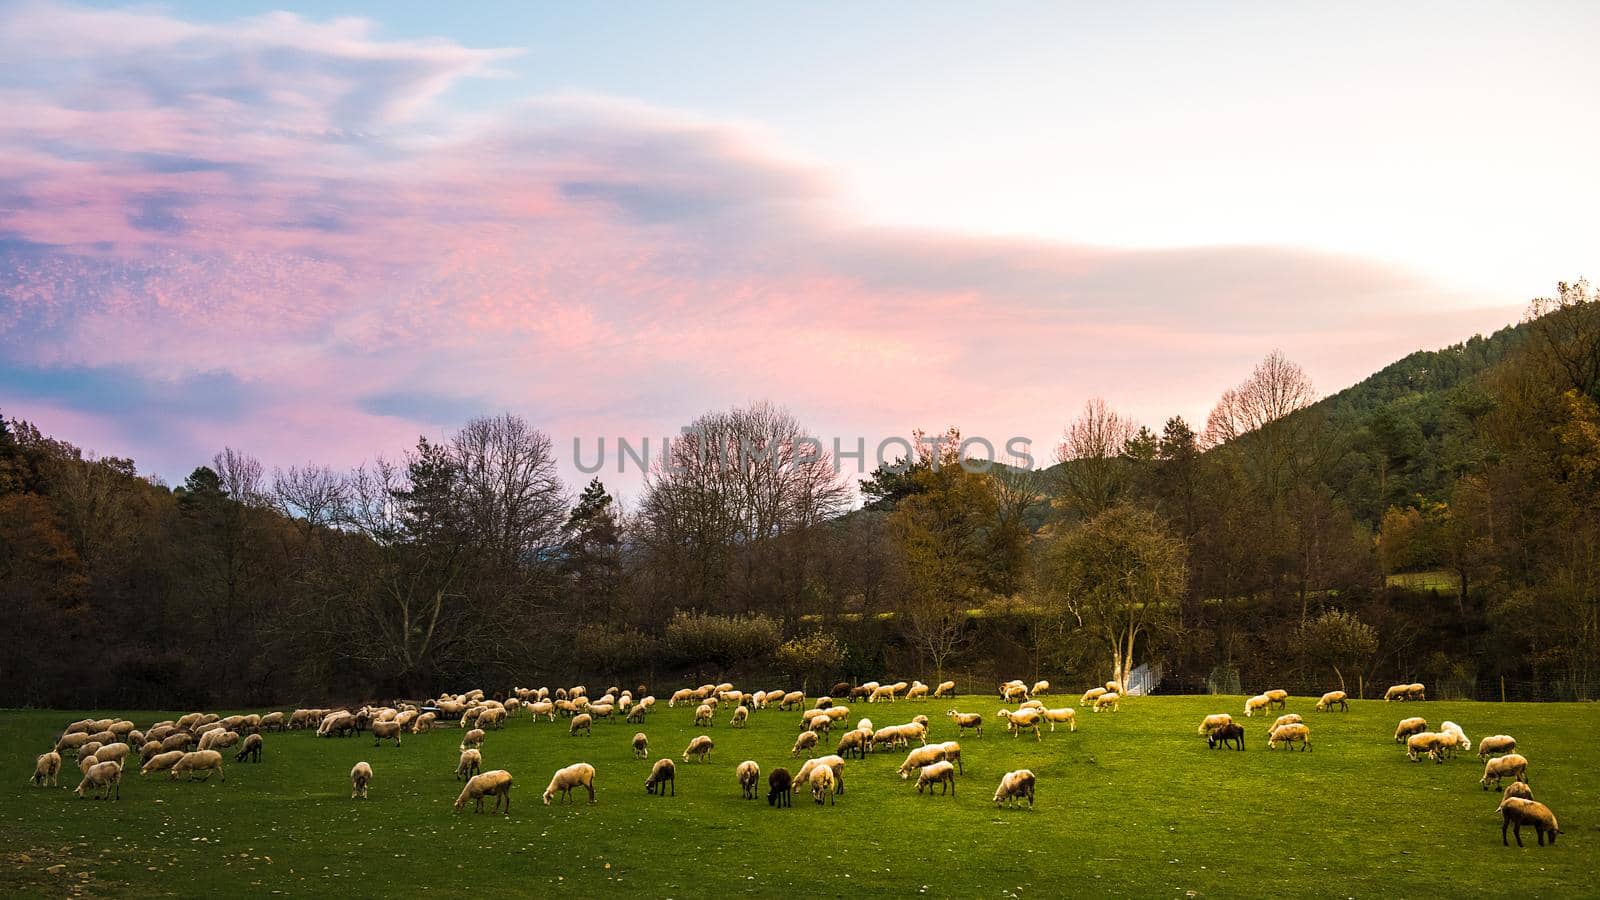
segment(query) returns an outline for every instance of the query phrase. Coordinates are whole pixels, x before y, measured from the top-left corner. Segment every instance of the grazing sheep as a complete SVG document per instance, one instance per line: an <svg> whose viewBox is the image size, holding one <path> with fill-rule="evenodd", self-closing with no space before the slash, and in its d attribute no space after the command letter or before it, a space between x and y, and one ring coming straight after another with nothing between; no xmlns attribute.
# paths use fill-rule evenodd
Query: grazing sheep
<svg viewBox="0 0 1600 900"><path fill-rule="evenodd" d="M371 732L374 738L374 747L378 746L382 740L389 739L393 740L396 747L400 746L403 727L399 722L392 720L388 721L376 721L372 723Z"/></svg>
<svg viewBox="0 0 1600 900"><path fill-rule="evenodd" d="M630 708L625 718L626 722L638 724L643 724L647 713L650 707L643 703L637 703Z"/></svg>
<svg viewBox="0 0 1600 900"><path fill-rule="evenodd" d="M1036 737L1036 741L1043 739L1039 729L1039 723L1042 717L1035 709L1011 711L1002 709L997 712L997 717L1007 722L1007 729L1012 733L1014 738L1019 736L1023 730L1032 730Z"/></svg>
<svg viewBox="0 0 1600 900"><path fill-rule="evenodd" d="M964 765L962 759L962 754L961 745L956 741L947 741L935 746L943 747L944 753L944 759L957 766L958 772L964 773Z"/></svg>
<svg viewBox="0 0 1600 900"><path fill-rule="evenodd" d="M1280 727L1274 730L1269 737L1268 749L1276 749L1279 743L1290 745L1297 743L1301 744L1302 752L1313 750L1308 726L1301 723L1291 723Z"/></svg>
<svg viewBox="0 0 1600 900"><path fill-rule="evenodd" d="M145 761L139 773L142 777L154 772L167 771L174 767L185 755L185 751L179 750L174 750L158 754Z"/></svg>
<svg viewBox="0 0 1600 900"><path fill-rule="evenodd" d="M94 754L99 762L115 761L120 763L124 762L131 749L128 745L120 743L112 743L104 746L96 750Z"/></svg>
<svg viewBox="0 0 1600 900"><path fill-rule="evenodd" d="M1420 702L1426 700L1425 691L1425 686L1421 683L1413 683L1406 686L1407 692L1407 701Z"/></svg>
<svg viewBox="0 0 1600 900"><path fill-rule="evenodd" d="M461 751L455 775L457 779L470 779L481 771L481 751L477 749L466 749Z"/></svg>
<svg viewBox="0 0 1600 900"><path fill-rule="evenodd" d="M805 698L804 692L798 691L792 691L783 695L781 700L778 705L779 710L788 710L804 706Z"/></svg>
<svg viewBox="0 0 1600 900"><path fill-rule="evenodd" d="M437 719L436 713L430 711L421 713L412 720L410 726L411 731L414 735L431 731L433 726Z"/></svg>
<svg viewBox="0 0 1600 900"><path fill-rule="evenodd" d="M1020 702L1028 697L1028 687L1020 681L1013 681L1000 686L999 691L1001 698L1006 702Z"/></svg>
<svg viewBox="0 0 1600 900"><path fill-rule="evenodd" d="M816 731L808 730L799 735L794 744L791 751L791 756L797 757L804 751L816 747L819 741L819 736Z"/></svg>
<svg viewBox="0 0 1600 900"><path fill-rule="evenodd" d="M60 754L54 751L49 751L36 757L36 765L32 780L34 786L57 786L62 762Z"/></svg>
<svg viewBox="0 0 1600 900"><path fill-rule="evenodd" d="M908 779L912 771L921 769L922 767L946 759L946 751L942 744L918 747L912 750L897 770L903 780Z"/></svg>
<svg viewBox="0 0 1600 900"><path fill-rule="evenodd" d="M1433 732L1421 732L1408 736L1406 745L1408 758L1413 762L1420 761L1421 756L1426 755L1437 763L1442 763L1445 735Z"/></svg>
<svg viewBox="0 0 1600 900"><path fill-rule="evenodd" d="M91 767L98 764L99 760L91 753L87 754L80 754L77 759L80 770L80 772L86 774Z"/></svg>
<svg viewBox="0 0 1600 900"><path fill-rule="evenodd" d="M97 762L86 771L82 780L74 792L81 798L85 797L86 790L93 787L97 792L97 798L102 796L112 799L120 800L120 789L122 770L122 763L115 761Z"/></svg>
<svg viewBox="0 0 1600 900"><path fill-rule="evenodd" d="M585 763L575 763L557 771L550 782L542 797L544 805L550 805L557 792L562 793L562 802L569 802L572 789L579 786L586 787L591 805L596 803L594 785L595 770L592 765Z"/></svg>
<svg viewBox="0 0 1600 900"><path fill-rule="evenodd" d="M485 732L481 729L472 729L464 735L460 745L460 749L481 748L486 736Z"/></svg>
<svg viewBox="0 0 1600 900"><path fill-rule="evenodd" d="M178 732L167 736L161 741L161 748L163 752L174 750L188 750L195 742L194 736L187 732Z"/></svg>
<svg viewBox="0 0 1600 900"><path fill-rule="evenodd" d="M1266 694L1259 694L1249 698L1245 701L1244 714L1247 717L1252 717L1257 712L1264 712L1269 709L1270 699Z"/></svg>
<svg viewBox="0 0 1600 900"><path fill-rule="evenodd" d="M809 774L809 782L814 800L819 805L824 804L824 796L828 805L833 805L836 792L836 780L832 769L826 766L815 766Z"/></svg>
<svg viewBox="0 0 1600 900"><path fill-rule="evenodd" d="M1506 836L1507 827L1513 828L1519 848L1524 845L1519 832L1523 824L1533 827L1537 833L1539 846L1544 846L1546 833L1552 846L1556 843L1556 837L1561 832L1553 812L1545 805L1534 800L1517 797L1509 797L1502 800L1498 810L1503 815L1502 834L1503 845L1509 846Z"/></svg>
<svg viewBox="0 0 1600 900"><path fill-rule="evenodd" d="M1479 750L1478 754L1481 759L1491 756L1503 755L1510 753L1516 749L1517 743L1514 737L1502 734L1490 736L1482 739L1478 744Z"/></svg>
<svg viewBox="0 0 1600 900"><path fill-rule="evenodd" d="M373 776L373 770L369 763L364 760L355 764L350 773L352 788L351 799L366 799L368 795L368 789Z"/></svg>
<svg viewBox="0 0 1600 900"><path fill-rule="evenodd" d="M615 705L611 703L602 703L591 703L586 709L592 720L611 719L615 709Z"/></svg>
<svg viewBox="0 0 1600 900"><path fill-rule="evenodd" d="M1108 710L1114 712L1120 711L1120 693L1108 691L1094 700L1092 708L1092 712L1097 713L1103 710Z"/></svg>
<svg viewBox="0 0 1600 900"><path fill-rule="evenodd" d="M1245 751L1244 741L1245 731L1243 726L1231 721L1207 735L1208 748L1215 749L1220 746L1226 748L1231 746L1238 751Z"/></svg>
<svg viewBox="0 0 1600 900"><path fill-rule="evenodd" d="M1440 733L1453 735L1456 739L1453 745L1449 747L1452 756L1457 749L1470 753L1473 744L1460 726L1452 721L1444 721L1440 727Z"/></svg>
<svg viewBox="0 0 1600 900"><path fill-rule="evenodd" d="M1480 782L1485 789L1498 788L1502 778L1509 777L1525 783L1530 783L1526 775L1528 760L1520 754L1513 753L1489 759L1486 763L1483 777Z"/></svg>
<svg viewBox="0 0 1600 900"><path fill-rule="evenodd" d="M1269 701L1269 709L1274 707L1279 708L1285 708L1289 695L1287 691L1279 689L1264 691L1264 695L1268 697Z"/></svg>
<svg viewBox="0 0 1600 900"><path fill-rule="evenodd" d="M262 731L277 731L281 732L286 730L286 726L284 713L280 711L275 711L262 716L260 720L259 726Z"/></svg>
<svg viewBox="0 0 1600 900"><path fill-rule="evenodd" d="M259 763L263 748L263 738L258 732L247 735L242 744L240 750L236 755L236 761L242 763L248 761L254 763Z"/></svg>
<svg viewBox="0 0 1600 900"><path fill-rule="evenodd" d="M813 769L819 767L825 767L831 769L834 776L837 793L841 795L845 792L844 768L845 764L844 759L836 755L817 757L808 760L795 775L794 779L797 784L808 783L810 774Z"/></svg>
<svg viewBox="0 0 1600 900"><path fill-rule="evenodd" d="M229 748L237 744L241 736L236 732L217 729L207 732L202 735L197 749L206 750L221 750Z"/></svg>
<svg viewBox="0 0 1600 900"><path fill-rule="evenodd" d="M947 710L946 716L953 720L958 727L958 735L964 734L967 729L975 729L979 738L983 737L983 717L976 713L962 713L953 708Z"/></svg>
<svg viewBox="0 0 1600 900"><path fill-rule="evenodd" d="M1315 705L1315 710L1321 712L1329 711L1336 705L1343 711L1348 711L1347 692L1340 690L1325 692Z"/></svg>
<svg viewBox="0 0 1600 900"><path fill-rule="evenodd" d="M1423 717L1410 717L1398 723L1394 736L1395 743L1405 743L1409 736L1428 731L1428 723Z"/></svg>
<svg viewBox="0 0 1600 900"><path fill-rule="evenodd" d="M207 780L213 770L220 776L222 781L226 780L222 765L222 758L220 753L214 750L199 750L185 753L169 771L169 779L175 780L181 775L188 775L190 780L194 780L195 775L205 773L201 780Z"/></svg>
<svg viewBox="0 0 1600 900"><path fill-rule="evenodd" d="M70 732L62 735L53 748L53 752L60 753L67 750L71 750L76 754L78 749L89 742L89 734L82 732Z"/></svg>
<svg viewBox="0 0 1600 900"><path fill-rule="evenodd" d="M923 767L919 771L917 786L918 794L922 793L925 787L928 788L928 796L932 796L932 785L937 784L941 785L941 795L948 793L953 796L955 792L955 768L950 761L939 761Z"/></svg>
<svg viewBox="0 0 1600 900"><path fill-rule="evenodd" d="M1209 736L1217 730L1233 722L1231 715L1226 713L1210 714L1203 720L1197 730L1198 736Z"/></svg>
<svg viewBox="0 0 1600 900"><path fill-rule="evenodd" d="M792 807L791 797L792 777L787 768L779 767L770 773L768 777L769 792L767 798L770 806L777 808Z"/></svg>
<svg viewBox="0 0 1600 900"><path fill-rule="evenodd" d="M734 711L730 720L730 727L740 728L745 726L750 713L749 707L740 704Z"/></svg>
<svg viewBox="0 0 1600 900"><path fill-rule="evenodd" d="M1084 693L1080 699L1080 705L1091 705L1101 696L1108 692L1102 687L1096 687L1088 690Z"/></svg>
<svg viewBox="0 0 1600 900"><path fill-rule="evenodd" d="M896 685L882 685L873 689L871 693L867 698L867 703L874 703L880 700L885 700L893 703L896 699Z"/></svg>
<svg viewBox="0 0 1600 900"><path fill-rule="evenodd" d="M1054 733L1056 724L1061 723L1068 724L1071 732L1076 732L1076 718L1075 709L1068 707L1040 710L1044 720L1050 723L1050 731Z"/></svg>
<svg viewBox="0 0 1600 900"><path fill-rule="evenodd" d="M709 727L713 726L713 707L708 704L701 704L696 708L694 716L693 725L697 727Z"/></svg>
<svg viewBox="0 0 1600 900"><path fill-rule="evenodd" d="M858 728L843 733L836 746L836 753L842 756L847 757L853 754L863 759L871 739L872 731Z"/></svg>
<svg viewBox="0 0 1600 900"><path fill-rule="evenodd" d="M817 732L819 735L829 733L831 730L833 719L824 713L816 716L806 723L805 730Z"/></svg>
<svg viewBox="0 0 1600 900"><path fill-rule="evenodd" d="M1409 700L1410 684L1397 684L1391 686L1387 689L1383 698L1384 702L1399 701L1404 701Z"/></svg>
<svg viewBox="0 0 1600 900"><path fill-rule="evenodd" d="M1529 800L1534 799L1531 787L1524 782L1520 781L1514 781L1503 790L1503 799L1507 798L1516 797Z"/></svg>
<svg viewBox="0 0 1600 900"><path fill-rule="evenodd" d="M747 760L739 764L736 770L736 777L741 788L742 799L755 800L760 777L760 767L754 760Z"/></svg>
<svg viewBox="0 0 1600 900"><path fill-rule="evenodd" d="M484 798L492 796L496 799L493 811L499 812L503 799L505 808L505 814L509 816L511 805L510 795L514 780L507 770L494 770L474 776L467 781L462 791L454 802L454 809L458 812L463 811L469 799L474 801L474 812L482 813Z"/></svg>
<svg viewBox="0 0 1600 900"><path fill-rule="evenodd" d="M675 765L671 759L663 758L656 761L644 784L647 794L655 794L661 796L666 796L670 785L672 795L675 796Z"/></svg>
<svg viewBox="0 0 1600 900"><path fill-rule="evenodd" d="M1299 723L1303 722L1302 717L1298 714L1285 714L1277 719L1272 726L1269 727L1269 732L1283 725Z"/></svg>
<svg viewBox="0 0 1600 900"><path fill-rule="evenodd" d="M947 680L940 683L933 692L932 696L935 698L941 698L955 695L956 682L952 680Z"/></svg>
<svg viewBox="0 0 1600 900"><path fill-rule="evenodd" d="M678 689L670 697L668 703L668 707L674 707L679 703L685 703L689 702L693 699L694 691L691 689Z"/></svg>
<svg viewBox="0 0 1600 900"><path fill-rule="evenodd" d="M688 762L693 755L700 762L705 762L714 746L712 739L706 735L699 735L691 740L683 754L683 761Z"/></svg>
<svg viewBox="0 0 1600 900"><path fill-rule="evenodd" d="M641 732L634 735L632 741L632 745L635 758L643 759L647 757L648 753L648 739L645 733Z"/></svg>
<svg viewBox="0 0 1600 900"><path fill-rule="evenodd" d="M1036 699L1030 699L1020 703L1018 709L1031 709L1042 710L1046 707L1043 701Z"/></svg>
<svg viewBox="0 0 1600 900"><path fill-rule="evenodd" d="M140 763L148 762L149 759L163 751L160 742L150 741L143 744L140 748L139 754L140 758Z"/></svg>
<svg viewBox="0 0 1600 900"><path fill-rule="evenodd" d="M587 713L580 713L572 718L569 728L569 736L576 736L581 731L588 736L592 736L592 727L593 719L591 715Z"/></svg>
<svg viewBox="0 0 1600 900"><path fill-rule="evenodd" d="M1003 804L1013 805L1016 800L1026 799L1030 809L1034 806L1036 778L1031 770L1022 769L1007 772L1002 778L993 798L997 808Z"/></svg>

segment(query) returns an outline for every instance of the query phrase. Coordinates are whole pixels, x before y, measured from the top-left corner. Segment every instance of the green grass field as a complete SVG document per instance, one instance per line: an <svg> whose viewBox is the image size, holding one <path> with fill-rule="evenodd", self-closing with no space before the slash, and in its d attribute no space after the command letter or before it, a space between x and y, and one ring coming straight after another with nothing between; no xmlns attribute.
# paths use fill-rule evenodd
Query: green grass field
<svg viewBox="0 0 1600 900"><path fill-rule="evenodd" d="M691 728L691 709L659 706L642 730L651 737L651 761L631 758L633 725L598 723L591 738L568 737L565 723L514 719L484 744L485 768L508 768L516 780L510 817L452 812L459 728L406 738L403 746L374 748L370 738L319 739L307 732L267 735L262 764L227 763L227 782L184 783L128 775L120 802L81 800L70 793L79 773L69 756L59 790L29 785L33 759L78 712L0 712L0 750L12 775L0 793L0 895L174 895L336 892L358 897L443 893L712 897L732 894L1004 896L1085 892L1097 896L1360 896L1473 895L1510 882L1529 897L1594 894L1600 858L1600 707L1591 704L1355 703L1348 714L1317 714L1307 698L1290 699L1312 725L1314 752L1267 752L1262 720L1247 721L1247 752L1209 751L1194 730L1205 713L1242 710L1240 697L1160 697L1129 700L1120 713L1080 714L1080 730L1018 740L992 725L997 699L967 697L955 705L989 719L987 737L963 739L965 769L956 797L923 797L893 774L903 754L878 754L846 764L846 792L833 807L818 807L802 795L788 811L741 799L733 768L750 757L770 769L799 766L789 755L799 716L773 710L756 713L747 729L730 729L725 708L712 729ZM1410 763L1392 740L1394 724L1408 714L1459 722L1473 740L1500 731L1518 737L1536 798L1552 806L1565 832L1555 848L1501 848L1496 794L1480 789L1476 754L1443 763ZM554 770L576 760L597 766L598 805L544 806L539 797ZM942 702L859 705L881 727L928 713L938 741L956 736ZM1002 772L1024 766L1038 774L1038 808L997 810L990 799ZM678 796L658 799L641 788L652 759L678 757ZM346 773L363 758L376 769L369 801L352 801ZM703 730L717 741L708 765L681 763L684 744ZM171 713L122 713L142 726Z"/></svg>

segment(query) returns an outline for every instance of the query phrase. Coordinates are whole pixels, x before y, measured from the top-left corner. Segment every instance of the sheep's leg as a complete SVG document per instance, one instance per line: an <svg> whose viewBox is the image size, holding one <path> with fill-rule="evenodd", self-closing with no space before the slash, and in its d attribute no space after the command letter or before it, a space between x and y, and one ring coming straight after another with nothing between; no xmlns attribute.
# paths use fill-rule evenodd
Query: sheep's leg
<svg viewBox="0 0 1600 900"><path fill-rule="evenodd" d="M1537 836L1539 846L1541 847L1545 846L1545 830L1541 827L1536 825L1535 829Z"/></svg>
<svg viewBox="0 0 1600 900"><path fill-rule="evenodd" d="M1521 822L1514 823L1514 834L1519 847L1523 847L1524 845L1520 835Z"/></svg>
<svg viewBox="0 0 1600 900"><path fill-rule="evenodd" d="M1510 825L1510 821L1509 817L1503 818L1502 831L1502 836L1503 846L1509 846L1509 841L1507 837L1507 832Z"/></svg>

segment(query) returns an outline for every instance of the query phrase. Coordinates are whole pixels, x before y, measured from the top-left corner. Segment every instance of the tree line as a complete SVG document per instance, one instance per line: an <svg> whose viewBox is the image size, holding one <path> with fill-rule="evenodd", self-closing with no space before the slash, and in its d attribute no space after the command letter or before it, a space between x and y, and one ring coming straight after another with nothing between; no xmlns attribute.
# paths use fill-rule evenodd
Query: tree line
<svg viewBox="0 0 1600 900"><path fill-rule="evenodd" d="M132 459L92 455L17 419L0 418L0 667L16 703L61 706L190 707L426 695L445 686L607 680L651 683L738 676L794 679L814 686L891 674L967 678L962 690L987 690L1001 675L1094 684L1155 662L1166 690L1231 690L1267 682L1355 691L1386 680L1427 681L1464 695L1492 695L1502 678L1538 697L1593 696L1600 628L1600 303L1581 281L1533 304L1521 325L1444 350L1414 354L1359 385L1320 402L1303 370L1276 351L1224 395L1199 427L1175 415L1155 431L1092 399L1064 428L1053 465L1041 470L962 459L960 430L912 435L914 451L856 486L823 454L797 452L808 432L785 408L765 403L703 414L652 468L629 511L597 479L580 488L562 483L550 437L514 414L474 419L449 436L344 472L315 464L275 470L230 447L171 488L139 474Z"/></svg>

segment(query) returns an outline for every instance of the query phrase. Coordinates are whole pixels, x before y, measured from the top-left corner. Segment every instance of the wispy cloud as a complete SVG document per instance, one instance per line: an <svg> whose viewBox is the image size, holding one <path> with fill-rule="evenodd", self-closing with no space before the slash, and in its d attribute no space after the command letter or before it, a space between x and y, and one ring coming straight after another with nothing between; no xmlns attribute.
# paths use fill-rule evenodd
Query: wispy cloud
<svg viewBox="0 0 1600 900"><path fill-rule="evenodd" d="M1344 351L1330 379L1363 374L1394 352L1490 324L1501 312L1397 319L1430 285L1377 263L1290 248L1226 247L1142 251L863 227L836 211L830 175L793 161L746 128L592 96L534 97L496 117L453 124L434 101L462 80L490 74L511 51L381 38L372 22L275 15L204 26L145 9L104 10L32 2L0 11L0 108L0 354L6 411L65 410L115 421L157 414L175 422L161 445L102 448L197 461L224 442L284 456L347 462L480 410L516 409L559 433L664 434L704 409L766 396L792 405L819 427L876 434L950 422L1047 438L1088 394L1100 393L1146 417L1193 409L1268 348ZM200 398L190 405L147 387L120 393L106 374Z"/></svg>

